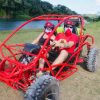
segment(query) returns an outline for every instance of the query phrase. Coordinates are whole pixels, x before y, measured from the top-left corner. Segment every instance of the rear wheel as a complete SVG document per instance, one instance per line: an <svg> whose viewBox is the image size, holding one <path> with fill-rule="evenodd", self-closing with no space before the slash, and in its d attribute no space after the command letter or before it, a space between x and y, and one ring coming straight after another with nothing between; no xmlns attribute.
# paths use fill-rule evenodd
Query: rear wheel
<svg viewBox="0 0 100 100"><path fill-rule="evenodd" d="M28 89L26 92L24 99L27 100L59 100L59 85L57 80L53 77L49 75L45 75L40 77L35 81L37 82L33 83L32 84Z"/></svg>
<svg viewBox="0 0 100 100"><path fill-rule="evenodd" d="M91 72L92 72L96 71L97 67L96 61L97 55L97 49L95 48L91 48L88 54L87 59L87 70Z"/></svg>

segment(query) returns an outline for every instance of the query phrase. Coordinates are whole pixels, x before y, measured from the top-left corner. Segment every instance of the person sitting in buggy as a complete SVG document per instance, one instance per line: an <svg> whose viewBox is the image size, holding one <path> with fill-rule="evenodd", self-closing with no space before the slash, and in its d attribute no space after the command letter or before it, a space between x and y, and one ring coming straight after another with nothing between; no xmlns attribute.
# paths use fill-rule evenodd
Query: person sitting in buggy
<svg viewBox="0 0 100 100"><path fill-rule="evenodd" d="M53 26L55 25L50 22L46 22L44 28L44 32L43 32L31 43L33 44L37 44L41 46L43 45L48 37L48 36L53 30L55 26ZM41 57L39 60L39 68L43 68L44 66L44 62L45 62ZM53 40L54 42L55 36L54 34L53 34L50 39L51 41L50 40L48 44L49 46L52 42ZM37 76L40 76L42 73L40 70L37 74Z"/></svg>
<svg viewBox="0 0 100 100"><path fill-rule="evenodd" d="M64 25L65 33L58 34L55 39L57 41L59 41L59 39L62 43L57 44L57 46L61 47L58 49L60 49L60 53L57 58L56 58L52 64L52 65L61 64L62 63L67 59L68 55L73 53L75 48L76 48L76 45L78 41L78 36L72 32L73 27L71 26L73 26L73 22L69 20L68 20L64 22ZM63 39L64 41L65 42L62 41L60 40Z"/></svg>
<svg viewBox="0 0 100 100"><path fill-rule="evenodd" d="M44 26L44 31L41 33L40 34L32 43L26 43L24 47L23 51L28 52L30 52L34 54L34 53L37 54L38 54L40 50L42 45L44 44L50 33L50 31L51 33L55 26L53 25L55 24L53 24L50 22L46 22ZM26 54L24 54L24 55L20 57L19 61L24 64L27 64L31 61L32 57ZM52 35L50 39L51 40L53 41L55 39L55 35ZM49 46L50 42L50 40L48 43Z"/></svg>
<svg viewBox="0 0 100 100"><path fill-rule="evenodd" d="M50 32L52 32L53 29L54 29L55 26L54 26L54 24L51 23L51 22L46 22L44 26L44 31L42 33L40 33L40 35L32 42L32 44L39 44L39 45L43 45L47 38L47 39ZM53 40L55 39L55 35L52 35L51 38ZM48 44L50 44L49 42ZM50 42L50 41L49 41Z"/></svg>

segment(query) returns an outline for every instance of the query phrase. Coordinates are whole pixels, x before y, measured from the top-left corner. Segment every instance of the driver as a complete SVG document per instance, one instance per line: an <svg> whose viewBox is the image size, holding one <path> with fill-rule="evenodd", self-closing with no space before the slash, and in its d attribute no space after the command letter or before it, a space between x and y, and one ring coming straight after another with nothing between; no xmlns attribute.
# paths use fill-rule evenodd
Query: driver
<svg viewBox="0 0 100 100"><path fill-rule="evenodd" d="M32 44L36 44L43 45L48 37L49 33L52 32L52 31L54 28L55 27L54 24L53 24L50 22L46 22L44 26L44 31L41 33L40 34L32 43ZM51 38L53 41L55 39L55 35L52 35ZM48 44L50 44L49 42Z"/></svg>
<svg viewBox="0 0 100 100"><path fill-rule="evenodd" d="M55 25L50 22L46 22L44 26L44 31L41 33L40 34L32 43L33 44L39 44L41 46L44 44L49 35L53 30L55 26L53 26ZM39 61L39 68L41 68L41 70L44 66L44 61L45 63L44 59L40 58ZM54 39L55 39L55 35L53 34L50 39L51 40L53 40L51 41L49 41L48 45L51 44ZM43 74L42 71L40 71L37 73L37 77L42 75Z"/></svg>

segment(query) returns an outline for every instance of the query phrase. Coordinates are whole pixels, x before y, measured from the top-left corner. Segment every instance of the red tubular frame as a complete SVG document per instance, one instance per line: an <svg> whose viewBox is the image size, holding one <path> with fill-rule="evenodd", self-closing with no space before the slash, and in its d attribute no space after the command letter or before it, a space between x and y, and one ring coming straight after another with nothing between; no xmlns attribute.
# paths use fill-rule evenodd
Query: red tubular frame
<svg viewBox="0 0 100 100"><path fill-rule="evenodd" d="M24 92L27 88L35 78L31 79L30 79L31 77L36 75L36 71L39 70L45 71L49 70L51 72L52 76L56 77L59 80L63 80L68 77L75 73L77 70L76 64L77 64L80 52L82 51L83 46L87 45L87 48L90 49L90 47L94 42L94 38L90 35L83 35L84 22L83 18L79 15L60 15L52 14L50 15L45 15L39 16L35 18L33 18L24 23L16 29L9 34L7 38L0 44L0 55L2 56L0 64L0 81L2 81L6 83L8 85L14 88L15 89L19 89L20 87ZM36 56L34 60L30 63L26 65L21 63L17 60L17 55L22 54L32 55L32 57L35 54L31 54L27 52L24 52L20 50L16 50L16 47L22 47L23 49L24 44L6 45L6 41L7 43L9 39L10 40L11 37L23 27L27 24L36 20L44 20L49 21L47 20L52 20L61 21L55 27L54 29L49 36L49 37L44 44L38 55L35 55ZM79 38L80 38L78 49L75 51L67 61L68 62L64 62L64 63L52 66L51 65L47 58L46 59L46 54L50 51L51 47L48 47L46 46L52 35L56 30L58 26L59 26L66 20L71 18L79 18L81 21L81 29ZM40 58L43 58L47 64L48 66L48 68L46 68L40 69L36 67ZM2 49L4 48L7 49L10 53L12 55L8 56L5 56ZM86 41L89 37L90 38L92 39L92 43L90 43ZM51 69L56 68L60 67L59 68L58 72L55 73L55 71ZM75 56L75 59L73 63L69 63ZM18 52L16 53L14 53L14 50ZM67 68L69 69L67 70L63 70Z"/></svg>

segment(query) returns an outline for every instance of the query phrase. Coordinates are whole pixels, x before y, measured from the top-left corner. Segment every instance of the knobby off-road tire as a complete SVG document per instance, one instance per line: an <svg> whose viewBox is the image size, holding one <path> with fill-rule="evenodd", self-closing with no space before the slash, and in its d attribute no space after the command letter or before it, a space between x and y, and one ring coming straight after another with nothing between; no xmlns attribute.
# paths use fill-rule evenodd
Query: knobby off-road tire
<svg viewBox="0 0 100 100"><path fill-rule="evenodd" d="M96 71L97 67L96 63L97 53L97 49L95 48L91 48L88 54L87 59L87 63L86 67L87 65L87 70L91 72L92 72Z"/></svg>
<svg viewBox="0 0 100 100"><path fill-rule="evenodd" d="M59 100L59 84L57 80L53 77L49 75L44 75L40 77L36 80L36 82L31 84L31 85L26 92L25 97L24 95L24 100Z"/></svg>

